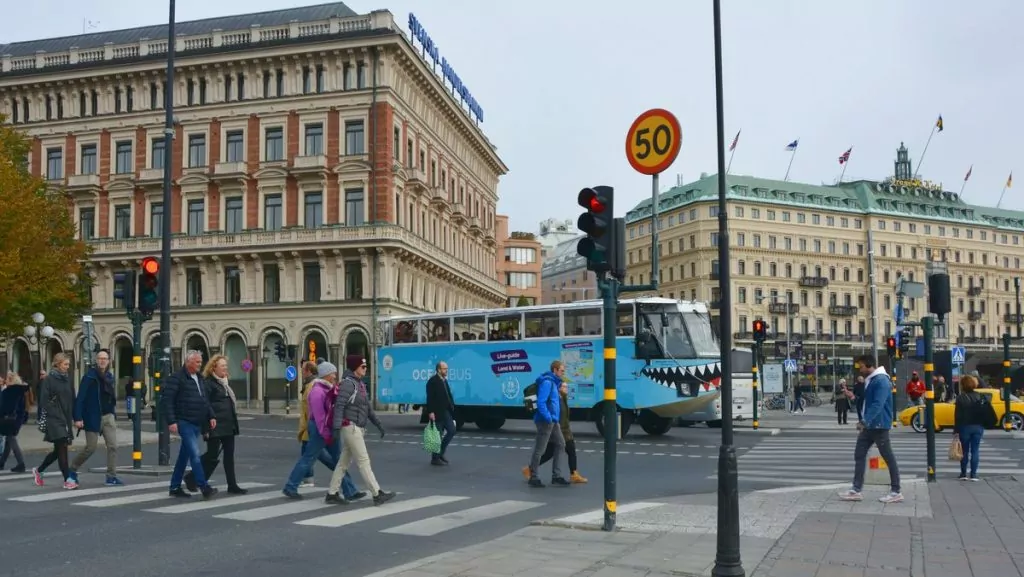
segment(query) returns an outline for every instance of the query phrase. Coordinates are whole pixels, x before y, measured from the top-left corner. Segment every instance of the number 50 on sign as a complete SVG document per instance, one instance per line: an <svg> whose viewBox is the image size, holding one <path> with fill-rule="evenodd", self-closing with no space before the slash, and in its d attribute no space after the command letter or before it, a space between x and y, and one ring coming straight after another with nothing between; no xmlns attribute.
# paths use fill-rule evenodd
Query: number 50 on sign
<svg viewBox="0 0 1024 577"><path fill-rule="evenodd" d="M668 168L676 159L680 150L682 138L679 122L673 114L663 109L651 109L640 115L632 124L627 134L625 149L628 161L635 170L646 175L656 175Z"/></svg>

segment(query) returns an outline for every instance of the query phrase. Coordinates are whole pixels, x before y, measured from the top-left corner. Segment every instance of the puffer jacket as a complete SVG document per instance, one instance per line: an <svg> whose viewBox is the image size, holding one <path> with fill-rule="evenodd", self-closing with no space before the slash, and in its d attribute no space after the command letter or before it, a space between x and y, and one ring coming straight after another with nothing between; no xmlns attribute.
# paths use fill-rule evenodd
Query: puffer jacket
<svg viewBox="0 0 1024 577"><path fill-rule="evenodd" d="M365 385L350 371L346 370L342 380L339 384L334 416L334 430L350 425L354 425L364 429L369 421L378 427L382 426L370 404Z"/></svg>

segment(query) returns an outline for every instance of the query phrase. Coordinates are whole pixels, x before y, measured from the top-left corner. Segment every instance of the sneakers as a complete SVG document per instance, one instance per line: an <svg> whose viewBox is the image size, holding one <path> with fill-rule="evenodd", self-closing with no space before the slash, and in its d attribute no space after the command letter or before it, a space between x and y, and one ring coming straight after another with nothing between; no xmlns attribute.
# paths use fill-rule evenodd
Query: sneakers
<svg viewBox="0 0 1024 577"><path fill-rule="evenodd" d="M105 485L109 487L123 486L124 484L118 477L114 476L108 476L105 481Z"/></svg>
<svg viewBox="0 0 1024 577"><path fill-rule="evenodd" d="M981 480L976 476L968 478L970 479L968 481L977 482Z"/></svg>
<svg viewBox="0 0 1024 577"><path fill-rule="evenodd" d="M551 481L551 486L561 486L566 487L571 485L571 483L565 479L561 477L554 477Z"/></svg>
<svg viewBox="0 0 1024 577"><path fill-rule="evenodd" d="M80 483L79 482L78 476L76 471L69 471L68 481L72 481L76 484Z"/></svg>
<svg viewBox="0 0 1024 577"><path fill-rule="evenodd" d="M571 473L569 481L574 484L584 484L588 482L586 478L580 475L578 471L575 471Z"/></svg>
<svg viewBox="0 0 1024 577"><path fill-rule="evenodd" d="M324 501L326 504L339 505L348 505L350 502L337 493L326 493Z"/></svg>
<svg viewBox="0 0 1024 577"><path fill-rule="evenodd" d="M901 492L891 492L879 498L879 501L886 504L898 503L903 502L904 498Z"/></svg>
<svg viewBox="0 0 1024 577"><path fill-rule="evenodd" d="M11 474L12 473L22 473L26 472L26 468L24 464L20 464L10 469Z"/></svg>
<svg viewBox="0 0 1024 577"><path fill-rule="evenodd" d="M285 488L282 492L284 496L290 499L295 500L299 500L304 499L302 495L296 491L291 491Z"/></svg>
<svg viewBox="0 0 1024 577"><path fill-rule="evenodd" d="M44 482L42 473L36 468L33 468L32 471L34 485L40 487L44 486Z"/></svg>
<svg viewBox="0 0 1024 577"><path fill-rule="evenodd" d="M311 478L307 479L305 479L300 483L299 488L314 488L315 486L314 480Z"/></svg>
<svg viewBox="0 0 1024 577"><path fill-rule="evenodd" d="M78 483L70 478L63 483L63 488L66 490L74 490L78 488Z"/></svg>
<svg viewBox="0 0 1024 577"><path fill-rule="evenodd" d="M183 490L180 486L169 490L169 496L176 498L190 498L191 494Z"/></svg>
<svg viewBox="0 0 1024 577"><path fill-rule="evenodd" d="M846 501L858 501L858 502L863 500L863 496L861 492L851 488L846 491L837 493L841 500Z"/></svg>
<svg viewBox="0 0 1024 577"><path fill-rule="evenodd" d="M536 488L543 488L545 485L541 482L539 478L535 476L531 476L528 480L528 486Z"/></svg>
<svg viewBox="0 0 1024 577"><path fill-rule="evenodd" d="M381 505L393 499L397 494L393 492L388 492L381 490L373 497L373 505Z"/></svg>
<svg viewBox="0 0 1024 577"><path fill-rule="evenodd" d="M961 474L958 479L960 481L967 481L968 479L967 475L965 474Z"/></svg>

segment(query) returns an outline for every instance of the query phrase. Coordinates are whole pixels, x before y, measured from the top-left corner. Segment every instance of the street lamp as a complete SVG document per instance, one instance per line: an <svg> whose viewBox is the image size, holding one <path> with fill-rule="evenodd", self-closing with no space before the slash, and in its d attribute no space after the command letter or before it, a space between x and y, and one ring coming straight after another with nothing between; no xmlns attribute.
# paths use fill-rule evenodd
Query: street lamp
<svg viewBox="0 0 1024 577"><path fill-rule="evenodd" d="M50 326L45 324L45 317L41 312L37 312L30 316L33 324L24 327L24 335L29 342L36 345L37 349L37 364L33 366L33 373L34 390L37 400L37 419L39 408L41 404L38 400L39 386L41 381L40 374L43 370L43 347L46 341L54 336L55 330Z"/></svg>

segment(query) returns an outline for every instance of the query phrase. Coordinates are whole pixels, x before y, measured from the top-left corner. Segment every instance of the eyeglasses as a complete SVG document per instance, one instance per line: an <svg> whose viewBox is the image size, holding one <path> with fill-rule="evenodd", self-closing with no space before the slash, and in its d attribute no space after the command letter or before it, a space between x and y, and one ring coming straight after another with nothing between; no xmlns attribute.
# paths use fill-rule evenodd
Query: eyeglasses
<svg viewBox="0 0 1024 577"><path fill-rule="evenodd" d="M362 365L361 364L359 368L365 368L363 369L367 368L367 365L365 364Z"/></svg>

